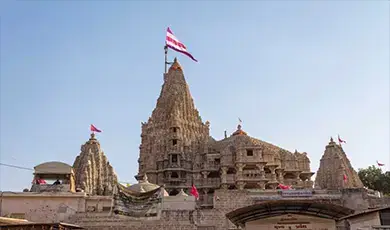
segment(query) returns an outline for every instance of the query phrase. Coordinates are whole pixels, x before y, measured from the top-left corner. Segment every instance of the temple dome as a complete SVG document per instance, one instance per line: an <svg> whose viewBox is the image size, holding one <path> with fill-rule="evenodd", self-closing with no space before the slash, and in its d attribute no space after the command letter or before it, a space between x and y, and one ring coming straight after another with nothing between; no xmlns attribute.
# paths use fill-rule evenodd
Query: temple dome
<svg viewBox="0 0 390 230"><path fill-rule="evenodd" d="M138 194L147 193L155 190L159 188L160 188L160 186L155 184L149 183L147 178L146 173L143 178L144 179L139 180L139 183L132 185L126 188L128 190L134 193Z"/></svg>
<svg viewBox="0 0 390 230"><path fill-rule="evenodd" d="M46 162L38 165L34 167L36 175L37 173L56 174L73 174L73 171L71 166L65 163L61 162L57 162L53 161L54 162Z"/></svg>
<svg viewBox="0 0 390 230"><path fill-rule="evenodd" d="M237 130L232 134L232 136L239 135L247 135L247 133L246 132L242 130L242 126L240 124L237 126Z"/></svg>

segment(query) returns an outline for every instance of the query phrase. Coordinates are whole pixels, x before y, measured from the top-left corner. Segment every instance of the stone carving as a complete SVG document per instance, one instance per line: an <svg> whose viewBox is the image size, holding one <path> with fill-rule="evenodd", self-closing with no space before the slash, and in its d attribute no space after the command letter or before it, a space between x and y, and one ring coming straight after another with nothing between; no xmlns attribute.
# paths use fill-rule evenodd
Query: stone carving
<svg viewBox="0 0 390 230"><path fill-rule="evenodd" d="M90 138L85 144L81 146L81 152L79 156L77 156L73 165L76 181L76 188L82 189L89 194L94 195L113 195L113 190L117 183L117 177L112 167L108 161L103 151L101 151L100 144L93 133L92 133Z"/></svg>
<svg viewBox="0 0 390 230"><path fill-rule="evenodd" d="M330 189L353 188L363 188L363 185L356 172L353 168L343 149L341 145L336 144L333 140L333 138L331 138L329 143L326 147L325 151L320 161L320 166L317 172L315 186L322 189Z"/></svg>
<svg viewBox="0 0 390 230"><path fill-rule="evenodd" d="M174 195L182 189L191 189L192 183L196 185L201 195L206 191L212 192L220 187L242 189L249 188L266 189L274 189L277 184L283 182L288 185L292 185L297 188L307 188L312 187L313 183L310 178L314 173L310 171L310 161L306 153L293 153L263 141L250 137L243 129L241 123L229 138L226 132L224 139L217 141L209 135L210 122L203 123L195 106L181 66L176 58L168 72L164 74L164 82L156 106L147 122L142 122L142 127L139 164L139 171L136 178L141 178L145 173L149 176L151 183L165 186ZM277 176L276 171L280 172Z"/></svg>

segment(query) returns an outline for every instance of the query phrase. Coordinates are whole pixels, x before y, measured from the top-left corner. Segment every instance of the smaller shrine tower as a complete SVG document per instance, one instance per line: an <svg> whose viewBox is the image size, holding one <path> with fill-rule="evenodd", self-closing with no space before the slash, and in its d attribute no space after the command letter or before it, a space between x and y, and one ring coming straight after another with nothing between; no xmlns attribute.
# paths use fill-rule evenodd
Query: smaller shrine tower
<svg viewBox="0 0 390 230"><path fill-rule="evenodd" d="M113 169L104 153L101 149L99 141L95 138L95 134L91 133L90 139L83 145L81 147L81 153L77 156L73 165L76 181L76 189L82 189L87 193L91 195L111 195L113 192L113 190L117 183L117 177Z"/></svg>
<svg viewBox="0 0 390 230"><path fill-rule="evenodd" d="M353 188L363 188L363 184L358 176L357 172L353 168L343 149L341 145L336 144L332 137L329 143L326 147L325 151L320 161L320 166L317 172L315 183L315 187L323 189L330 189Z"/></svg>

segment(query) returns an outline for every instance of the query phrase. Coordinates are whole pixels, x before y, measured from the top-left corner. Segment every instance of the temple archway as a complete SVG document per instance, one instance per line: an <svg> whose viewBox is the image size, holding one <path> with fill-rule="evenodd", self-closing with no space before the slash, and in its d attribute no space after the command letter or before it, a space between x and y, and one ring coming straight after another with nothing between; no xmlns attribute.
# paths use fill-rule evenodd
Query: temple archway
<svg viewBox="0 0 390 230"><path fill-rule="evenodd" d="M336 230L336 220L344 216L352 214L354 211L348 208L333 204L317 202L308 200L279 200L277 201L269 201L237 209L231 212L226 214L227 218L234 224L241 227L246 230L251 230L286 229L291 230L295 229L318 230Z"/></svg>

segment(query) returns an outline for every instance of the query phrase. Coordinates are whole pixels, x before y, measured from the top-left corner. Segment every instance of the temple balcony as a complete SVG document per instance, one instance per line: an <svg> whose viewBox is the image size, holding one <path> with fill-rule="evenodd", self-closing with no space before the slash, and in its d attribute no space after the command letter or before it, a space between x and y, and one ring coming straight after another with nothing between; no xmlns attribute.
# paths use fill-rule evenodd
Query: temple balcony
<svg viewBox="0 0 390 230"><path fill-rule="evenodd" d="M261 170L247 170L243 171L241 179L245 181L261 181L259 180L263 179L265 178L260 175L262 175L260 171Z"/></svg>
<svg viewBox="0 0 390 230"><path fill-rule="evenodd" d="M219 187L221 182L221 179L219 178L204 178L203 181L202 187Z"/></svg>
<svg viewBox="0 0 390 230"><path fill-rule="evenodd" d="M202 178L198 179L194 179L194 183L197 187L202 188L212 188L219 187L221 183L221 179L219 178Z"/></svg>
<svg viewBox="0 0 390 230"><path fill-rule="evenodd" d="M47 162L36 166L34 169L35 170L34 175L32 186L30 191L33 192L76 192L75 185L75 179L73 170L71 166L67 164L60 162Z"/></svg>
<svg viewBox="0 0 390 230"><path fill-rule="evenodd" d="M213 171L219 171L221 166L219 162L214 161L210 161L208 162L203 164L203 168L204 170Z"/></svg>

